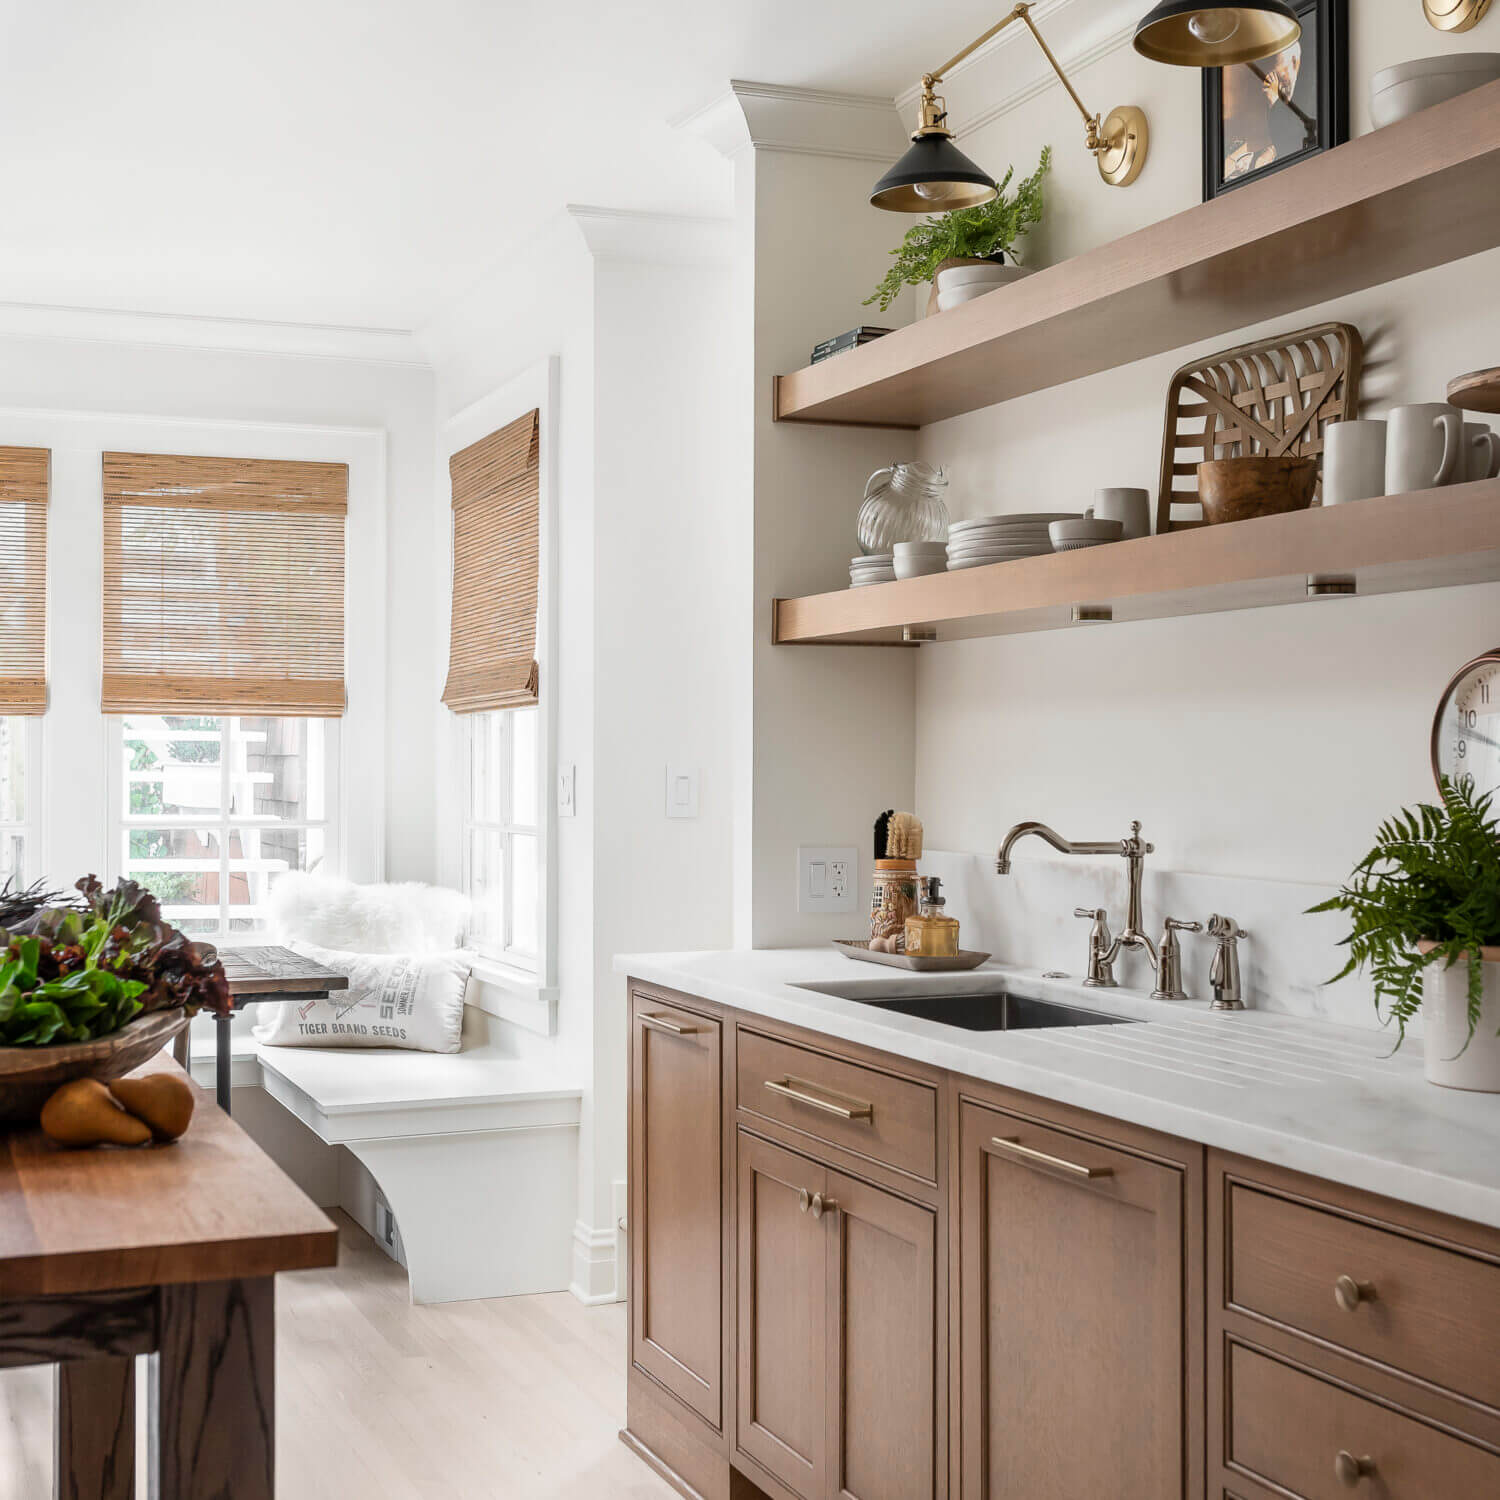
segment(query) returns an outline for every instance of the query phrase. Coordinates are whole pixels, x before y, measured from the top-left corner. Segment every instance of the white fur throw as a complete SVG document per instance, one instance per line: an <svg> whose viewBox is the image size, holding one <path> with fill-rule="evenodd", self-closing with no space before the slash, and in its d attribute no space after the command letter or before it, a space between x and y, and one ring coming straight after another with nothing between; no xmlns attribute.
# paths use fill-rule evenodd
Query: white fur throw
<svg viewBox="0 0 1500 1500"><path fill-rule="evenodd" d="M282 940L296 940L348 953L373 954L413 954L449 952L461 945L469 913L469 900L456 890L415 883L361 885L317 875L289 871L272 886L268 902L273 925Z"/></svg>
<svg viewBox="0 0 1500 1500"><path fill-rule="evenodd" d="M347 975L349 988L332 994L259 1006L253 1036L266 1046L361 1047L395 1048L448 1053L461 1050L464 999L470 968L470 955L455 952L389 955L367 955L329 950L300 941L295 948L322 965Z"/></svg>

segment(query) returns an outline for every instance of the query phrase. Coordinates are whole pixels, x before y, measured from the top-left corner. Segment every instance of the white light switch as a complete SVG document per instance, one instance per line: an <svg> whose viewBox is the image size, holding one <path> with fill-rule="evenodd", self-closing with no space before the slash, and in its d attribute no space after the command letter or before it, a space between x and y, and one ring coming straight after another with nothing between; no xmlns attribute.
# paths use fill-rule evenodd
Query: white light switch
<svg viewBox="0 0 1500 1500"><path fill-rule="evenodd" d="M802 912L835 913L852 913L857 910L857 851L851 847L802 847L797 850L797 909Z"/></svg>
<svg viewBox="0 0 1500 1500"><path fill-rule="evenodd" d="M669 763L666 769L666 800L665 813L668 818L697 818L699 810L699 774L696 768L688 768Z"/></svg>
<svg viewBox="0 0 1500 1500"><path fill-rule="evenodd" d="M564 762L558 766L557 812L559 816L572 817L576 815L576 767L574 763Z"/></svg>

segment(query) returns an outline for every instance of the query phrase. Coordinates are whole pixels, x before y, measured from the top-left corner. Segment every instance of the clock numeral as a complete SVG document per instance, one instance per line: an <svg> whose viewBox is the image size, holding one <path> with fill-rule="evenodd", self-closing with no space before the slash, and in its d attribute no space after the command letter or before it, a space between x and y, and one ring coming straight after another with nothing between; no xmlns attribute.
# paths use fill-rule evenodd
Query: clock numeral
<svg viewBox="0 0 1500 1500"><path fill-rule="evenodd" d="M1488 681L1483 681L1479 683L1480 700L1482 704L1488 705L1490 701L1490 685Z"/></svg>
<svg viewBox="0 0 1500 1500"><path fill-rule="evenodd" d="M1471 730L1475 728L1477 724L1477 713L1472 709L1461 715L1461 719L1467 727Z"/></svg>
<svg viewBox="0 0 1500 1500"><path fill-rule="evenodd" d="M1465 740L1461 738L1457 741L1456 748L1456 754L1459 759L1465 759L1467 754L1467 745Z"/></svg>
<svg viewBox="0 0 1500 1500"><path fill-rule="evenodd" d="M1475 782L1473 774L1466 772L1459 780L1465 791L1470 792L1474 791Z"/></svg>

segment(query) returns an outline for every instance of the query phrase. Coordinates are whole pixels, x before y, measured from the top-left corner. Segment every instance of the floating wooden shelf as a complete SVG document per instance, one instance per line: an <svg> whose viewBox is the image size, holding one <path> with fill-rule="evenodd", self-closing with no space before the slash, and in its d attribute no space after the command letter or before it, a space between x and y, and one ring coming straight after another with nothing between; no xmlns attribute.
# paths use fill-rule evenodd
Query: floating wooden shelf
<svg viewBox="0 0 1500 1500"><path fill-rule="evenodd" d="M1095 373L1474 254L1500 244L1500 82L1494 82L941 314L926 318L864 346L776 379L777 420L913 428Z"/></svg>
<svg viewBox="0 0 1500 1500"><path fill-rule="evenodd" d="M1307 600L1310 577L1355 578L1358 594L1417 590L1500 579L1500 480L1484 481L1158 536L885 584L775 601L774 638L777 643L901 645L904 630L935 631L938 640L1038 631L1072 625L1074 605L1109 606L1115 622L1227 611ZM1318 600L1319 607L1336 608L1336 601Z"/></svg>

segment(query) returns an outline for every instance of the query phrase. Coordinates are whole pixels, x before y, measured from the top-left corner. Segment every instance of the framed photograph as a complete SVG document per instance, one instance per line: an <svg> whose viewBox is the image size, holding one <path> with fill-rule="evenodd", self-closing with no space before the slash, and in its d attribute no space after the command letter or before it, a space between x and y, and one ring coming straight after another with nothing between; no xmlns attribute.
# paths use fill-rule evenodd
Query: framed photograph
<svg viewBox="0 0 1500 1500"><path fill-rule="evenodd" d="M1203 70L1203 196L1206 201L1348 140L1347 0L1291 0L1303 30L1298 41L1282 51L1252 62Z"/></svg>

